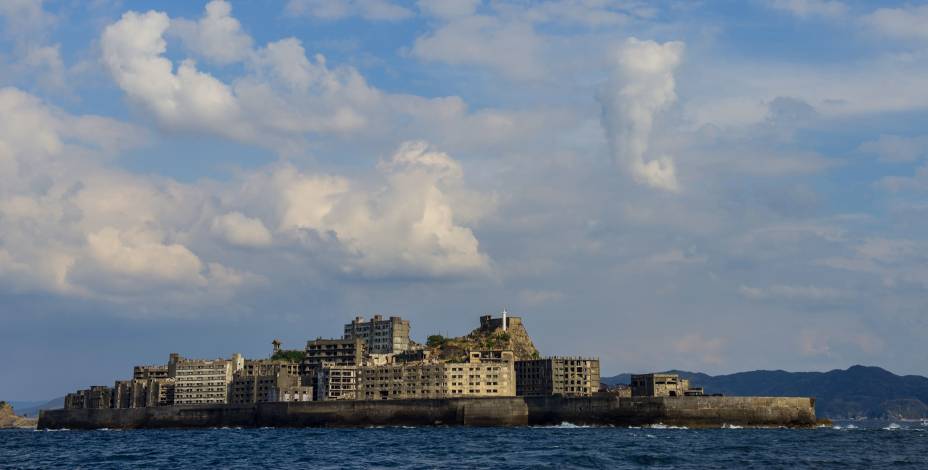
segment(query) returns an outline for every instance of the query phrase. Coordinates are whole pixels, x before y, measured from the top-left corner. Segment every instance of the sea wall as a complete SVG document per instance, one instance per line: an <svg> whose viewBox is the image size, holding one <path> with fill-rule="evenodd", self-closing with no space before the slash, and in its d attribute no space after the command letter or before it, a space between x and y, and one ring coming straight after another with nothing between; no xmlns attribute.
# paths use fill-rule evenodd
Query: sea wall
<svg viewBox="0 0 928 470"><path fill-rule="evenodd" d="M410 425L514 426L570 423L630 426L662 423L669 425L696 427L719 427L726 424L744 426L811 426L815 424L814 399L793 397L727 397L621 398L610 395L599 395L588 398L532 397L428 399L372 401L296 402L264 403L252 406L217 405L205 406L196 405L126 409L82 409L42 411L37 427L81 429L110 428L254 427L259 426L287 427Z"/></svg>
<svg viewBox="0 0 928 470"><path fill-rule="evenodd" d="M38 425L38 429L98 429L102 428L119 429L146 428L193 428L216 427L252 427L256 425L256 414L254 405L241 406L237 405L196 405L192 406L171 406L136 408L104 409L61 409L40 411Z"/></svg>
<svg viewBox="0 0 928 470"><path fill-rule="evenodd" d="M710 396L617 398L599 395L594 397L569 399L554 397L530 398L526 400L529 410L529 424L548 424L560 422L570 422L576 424L590 424L636 426L661 423L661 424L692 427L719 427L726 424L745 426L787 426L792 427L813 426L816 421L813 398L803 397L730 397Z"/></svg>

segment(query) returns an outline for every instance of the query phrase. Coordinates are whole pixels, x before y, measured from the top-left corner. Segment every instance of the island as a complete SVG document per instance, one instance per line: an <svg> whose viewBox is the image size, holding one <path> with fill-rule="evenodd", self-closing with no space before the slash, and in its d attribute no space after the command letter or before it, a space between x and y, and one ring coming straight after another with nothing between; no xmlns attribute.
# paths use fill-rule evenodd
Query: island
<svg viewBox="0 0 928 470"><path fill-rule="evenodd" d="M477 328L461 337L429 336L423 345L410 339L410 322L400 317L375 315L369 322L359 316L344 326L342 337L309 339L303 349L283 349L280 341L274 340L268 358L248 359L239 354L217 359L191 359L172 352L166 364L134 366L132 379L116 380L113 386L97 385L66 395L64 409L41 411L37 427L44 429L258 427L437 425L491 426L551 425L563 423L624 426L664 425L694 427L749 426L766 427L810 427L816 425L815 400L811 397L739 397L708 393L676 374L654 373L633 375L629 385L609 386L601 385L599 358L575 356L541 356L530 337L521 318L503 311L500 316L482 315Z"/></svg>

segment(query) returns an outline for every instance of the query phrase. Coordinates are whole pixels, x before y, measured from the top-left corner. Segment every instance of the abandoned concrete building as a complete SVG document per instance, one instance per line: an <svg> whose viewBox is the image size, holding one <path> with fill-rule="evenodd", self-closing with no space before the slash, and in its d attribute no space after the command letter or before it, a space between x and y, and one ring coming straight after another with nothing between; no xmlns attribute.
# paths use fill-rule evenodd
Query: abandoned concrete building
<svg viewBox="0 0 928 470"><path fill-rule="evenodd" d="M248 375L241 373L235 375L229 387L228 403L233 404L249 404L266 402L293 401L313 401L313 387L301 385L301 377L297 374L292 374L286 367L276 368L268 368L261 373Z"/></svg>
<svg viewBox="0 0 928 470"><path fill-rule="evenodd" d="M678 374L660 373L651 373L647 374L642 374L632 375L630 385L632 396L661 397L674 397L704 395L702 387L690 387L689 380L684 378L680 378Z"/></svg>
<svg viewBox="0 0 928 470"><path fill-rule="evenodd" d="M495 318L491 315L484 315L480 317L480 329L488 331L499 329L506 331L511 327L522 325L521 318L509 315L510 314L504 309L499 318Z"/></svg>
<svg viewBox="0 0 928 470"><path fill-rule="evenodd" d="M65 398L64 408L112 408L112 390L109 386L92 386L88 389L80 390L76 392L67 394Z"/></svg>
<svg viewBox="0 0 928 470"><path fill-rule="evenodd" d="M320 401L335 400L355 400L358 396L359 371L360 367L355 365L339 364L329 362L325 362L320 366L316 367L312 372L314 380L315 399Z"/></svg>
<svg viewBox="0 0 928 470"><path fill-rule="evenodd" d="M299 376L301 367L299 363L289 361L268 359L248 360L246 359L242 370L239 375L245 376L268 375L275 374L280 371L285 371L294 376Z"/></svg>
<svg viewBox="0 0 928 470"><path fill-rule="evenodd" d="M465 362L442 362L435 360L408 361L378 366L366 366L361 368L361 378L359 382L359 398L369 400L425 398L469 397L492 396L515 396L515 379L512 351L490 351L482 352L472 351Z"/></svg>
<svg viewBox="0 0 928 470"><path fill-rule="evenodd" d="M64 402L64 409L73 409L86 408L87 400L88 390L78 390L78 391L66 394Z"/></svg>
<svg viewBox="0 0 928 470"><path fill-rule="evenodd" d="M594 358L570 357L552 357L541 359L515 361L516 386L516 395L523 396L557 395L568 396L591 396L599 390L600 384L600 371L599 360Z"/></svg>
<svg viewBox="0 0 928 470"><path fill-rule="evenodd" d="M169 369L169 365L138 365L133 367L133 379L139 380L158 379L162 379L170 377Z"/></svg>
<svg viewBox="0 0 928 470"><path fill-rule="evenodd" d="M339 339L320 339L308 341L305 351L305 357L303 361L304 370L309 370L317 368L321 366L323 362L337 365L358 366L362 364L366 353L365 344L361 338Z"/></svg>
<svg viewBox="0 0 928 470"><path fill-rule="evenodd" d="M174 404L180 405L189 404L227 404L228 388L234 373L243 369L244 365L244 358L239 354L235 354L231 360L221 359L212 360L182 359L176 362Z"/></svg>
<svg viewBox="0 0 928 470"><path fill-rule="evenodd" d="M385 320L380 314L375 316L369 321L365 322L363 317L357 316L351 323L344 325L344 332L343 339L350 339L359 338L364 341L368 354L395 354L408 350L410 345L410 322L397 316L392 316Z"/></svg>

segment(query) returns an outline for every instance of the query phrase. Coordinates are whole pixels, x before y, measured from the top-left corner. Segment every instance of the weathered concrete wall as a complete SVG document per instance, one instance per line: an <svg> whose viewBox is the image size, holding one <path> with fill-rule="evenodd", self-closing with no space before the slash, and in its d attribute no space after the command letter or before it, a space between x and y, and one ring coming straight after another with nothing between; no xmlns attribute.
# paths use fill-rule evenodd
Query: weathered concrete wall
<svg viewBox="0 0 928 470"><path fill-rule="evenodd" d="M40 411L38 428L56 429L61 428L75 429L124 428L157 428L250 427L256 425L254 405L187 405L185 406L171 406L121 409L64 409Z"/></svg>
<svg viewBox="0 0 928 470"><path fill-rule="evenodd" d="M315 426L420 425L524 425L528 423L528 408L522 398L439 399L368 401L296 402L259 404L257 410L257 422L262 426L292 427Z"/></svg>
<svg viewBox="0 0 928 470"><path fill-rule="evenodd" d="M125 409L85 409L44 411L40 416L38 428L116 428L272 426L277 427L403 425L438 425L501 426L559 424L563 422L628 426L659 423L695 427L718 427L726 424L746 426L811 426L815 424L814 400L810 398L756 397L727 397L619 398L609 394L583 398L535 397L477 398L366 401L265 403L254 406L186 406Z"/></svg>
<svg viewBox="0 0 928 470"><path fill-rule="evenodd" d="M608 424L629 426L661 423L671 425L694 427L718 427L726 424L746 426L811 426L815 424L814 399L799 397L642 397L620 398L603 394L587 398L570 398L548 397L526 398L529 409L529 424L550 424L564 421L579 424Z"/></svg>

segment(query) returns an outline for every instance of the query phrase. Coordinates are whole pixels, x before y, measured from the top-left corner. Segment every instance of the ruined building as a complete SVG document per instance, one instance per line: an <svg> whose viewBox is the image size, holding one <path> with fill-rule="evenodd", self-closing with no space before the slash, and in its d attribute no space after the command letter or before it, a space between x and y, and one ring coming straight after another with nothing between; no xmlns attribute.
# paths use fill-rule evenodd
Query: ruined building
<svg viewBox="0 0 928 470"><path fill-rule="evenodd" d="M221 359L212 360L182 359L176 362L175 385L175 397L174 404L180 405L189 404L227 404L228 388L234 373L241 370L244 366L244 358L239 354L235 354L231 360Z"/></svg>
<svg viewBox="0 0 928 470"><path fill-rule="evenodd" d="M385 320L381 315L376 315L369 321L365 322L363 317L358 316L350 323L345 325L343 339L350 339L359 338L364 341L368 354L398 354L410 348L410 325L409 321L394 315Z"/></svg>
<svg viewBox="0 0 928 470"><path fill-rule="evenodd" d="M484 352L472 351L465 362L443 362L425 359L420 361L402 362L379 366L370 366L361 368L361 378L359 384L359 398L369 400L425 398L477 397L492 396L515 396L516 387L514 369L514 357L511 351L488 351Z"/></svg>
<svg viewBox="0 0 928 470"><path fill-rule="evenodd" d="M551 358L516 361L515 368L517 389L515 394L522 396L560 395L565 396L591 396L600 389L600 368L598 359L575 357L549 357Z"/></svg>
<svg viewBox="0 0 928 470"><path fill-rule="evenodd" d="M678 374L659 373L644 374L632 375L630 387L632 396L661 397L675 397L697 395L704 395L703 388L691 388L688 379L680 378Z"/></svg>

